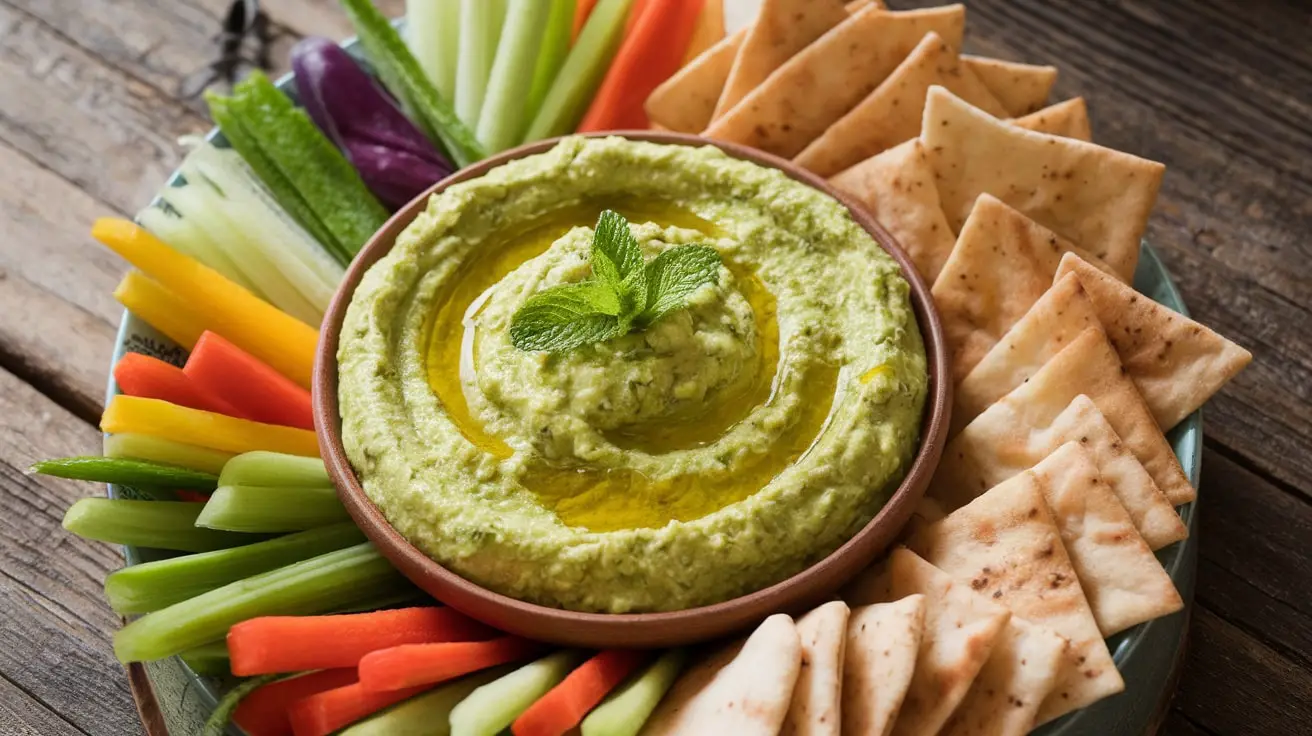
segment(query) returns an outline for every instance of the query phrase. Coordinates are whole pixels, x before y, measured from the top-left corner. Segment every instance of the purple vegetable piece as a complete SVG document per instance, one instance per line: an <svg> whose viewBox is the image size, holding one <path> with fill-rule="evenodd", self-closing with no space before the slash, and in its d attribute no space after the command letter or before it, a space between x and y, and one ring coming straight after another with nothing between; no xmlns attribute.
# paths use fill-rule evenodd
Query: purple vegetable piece
<svg viewBox="0 0 1312 736"><path fill-rule="evenodd" d="M404 114L389 95L350 55L329 39L310 37L299 42L292 50L292 63L300 103L319 128L344 152L373 193L388 206L398 209L454 169L427 138Z"/></svg>

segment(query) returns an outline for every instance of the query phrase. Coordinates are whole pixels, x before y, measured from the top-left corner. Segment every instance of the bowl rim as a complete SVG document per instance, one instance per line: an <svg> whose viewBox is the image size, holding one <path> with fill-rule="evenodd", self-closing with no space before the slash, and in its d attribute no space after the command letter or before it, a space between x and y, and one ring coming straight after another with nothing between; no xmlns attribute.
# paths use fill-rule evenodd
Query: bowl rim
<svg viewBox="0 0 1312 736"><path fill-rule="evenodd" d="M784 159L751 147L680 133L644 130L601 132L551 138L522 145L474 163L441 180L395 213L367 242L350 264L325 313L313 367L312 396L315 430L328 471L350 516L385 557L421 588L445 604L507 632L557 644L593 647L660 647L704 641L732 633L777 612L795 613L832 598L835 591L874 561L891 544L912 516L941 458L950 419L952 392L946 337L927 285L895 238L862 206L821 178ZM476 178L508 162L547 151L566 137L610 138L692 147L712 146L735 158L772 168L841 202L853 218L898 264L910 287L910 298L925 348L929 381L918 449L902 481L880 510L865 526L831 553L802 570L766 588L714 604L673 611L634 613L603 613L572 611L527 602L486 589L439 564L403 537L366 495L343 449L337 390L337 351L345 312L364 274L393 247L397 236L422 212L430 196L460 182Z"/></svg>

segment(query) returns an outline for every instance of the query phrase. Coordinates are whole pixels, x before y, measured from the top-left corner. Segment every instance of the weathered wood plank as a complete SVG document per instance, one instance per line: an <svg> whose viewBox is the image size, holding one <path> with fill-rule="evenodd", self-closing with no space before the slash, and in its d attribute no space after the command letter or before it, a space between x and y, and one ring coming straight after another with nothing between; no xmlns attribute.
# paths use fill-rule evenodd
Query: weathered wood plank
<svg viewBox="0 0 1312 736"><path fill-rule="evenodd" d="M0 677L0 732L9 736L69 736L83 733L39 702L32 698L7 679Z"/></svg>
<svg viewBox="0 0 1312 736"><path fill-rule="evenodd" d="M1179 710L1173 710L1168 716L1159 732L1160 736L1213 736L1213 733L1187 719Z"/></svg>
<svg viewBox="0 0 1312 736"><path fill-rule="evenodd" d="M262 5L276 23L294 33L301 36L317 35L339 40L356 35L337 1L333 0L264 0ZM405 0L375 0L375 4L391 18L404 14ZM213 4L222 0L203 0L207 3Z"/></svg>

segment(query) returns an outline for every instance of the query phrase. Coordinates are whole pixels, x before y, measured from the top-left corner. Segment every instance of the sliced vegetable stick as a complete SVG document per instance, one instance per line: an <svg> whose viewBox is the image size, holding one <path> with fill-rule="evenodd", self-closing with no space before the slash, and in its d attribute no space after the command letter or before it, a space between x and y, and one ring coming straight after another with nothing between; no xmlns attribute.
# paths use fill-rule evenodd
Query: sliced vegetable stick
<svg viewBox="0 0 1312 736"><path fill-rule="evenodd" d="M279 680L260 686L242 698L233 715L233 721L250 736L290 736L293 732L288 709L296 702L319 693L353 684L358 680L354 668L324 670Z"/></svg>
<svg viewBox="0 0 1312 736"><path fill-rule="evenodd" d="M575 15L575 0L550 0L552 6L533 75L533 79L523 113L526 122L533 120L566 59L572 40L571 32Z"/></svg>
<svg viewBox="0 0 1312 736"><path fill-rule="evenodd" d="M722 0L709 0L704 3L702 11L698 18L689 47L684 57L683 64L687 64L727 36L724 21L724 8Z"/></svg>
<svg viewBox="0 0 1312 736"><path fill-rule="evenodd" d="M365 691L358 682L350 685L318 693L298 701L291 706L289 714L295 736L326 736L369 715L419 694L433 687L428 685L384 692Z"/></svg>
<svg viewBox="0 0 1312 736"><path fill-rule="evenodd" d="M545 0L508 0L509 3L494 60L486 84L486 92L477 120L477 135L489 153L496 153L518 144L531 118L526 112L525 101L534 79L534 71L547 27L551 5Z"/></svg>
<svg viewBox="0 0 1312 736"><path fill-rule="evenodd" d="M222 399L237 413L223 412L255 421L314 430L310 393L256 358L215 333L206 331L195 345L182 373L197 390Z"/></svg>
<svg viewBox="0 0 1312 736"><path fill-rule="evenodd" d="M582 30L591 14L598 0L577 0L573 20L571 41L576 43Z"/></svg>
<svg viewBox="0 0 1312 736"><path fill-rule="evenodd" d="M190 350L206 328L205 321L182 299L158 282L137 270L130 270L124 277L114 292L114 298L129 311L184 348Z"/></svg>
<svg viewBox="0 0 1312 736"><path fill-rule="evenodd" d="M456 113L464 123L472 129L477 127L506 14L506 0L462 0L460 12L460 40L456 87L454 100Z"/></svg>
<svg viewBox="0 0 1312 736"><path fill-rule="evenodd" d="M199 446L184 444L160 437L134 433L106 435L103 446L105 456L111 458L128 458L152 461L214 474L221 473L227 462L233 458L233 454Z"/></svg>
<svg viewBox="0 0 1312 736"><path fill-rule="evenodd" d="M606 650L597 654L574 670L559 684L534 703L513 722L512 727L513 736L562 736L579 724L583 719L609 692L615 688L648 658L647 653L635 650Z"/></svg>
<svg viewBox="0 0 1312 736"><path fill-rule="evenodd" d="M687 650L675 649L665 652L653 663L623 684L587 715L581 725L582 736L636 736L658 704L675 681L682 669L687 657Z"/></svg>
<svg viewBox="0 0 1312 736"><path fill-rule="evenodd" d="M261 537L239 533L198 528L194 523L202 508L197 504L178 501L147 501L101 498L83 498L69 507L62 522L65 529L84 538L116 544L192 552L203 552L234 547L259 541Z"/></svg>
<svg viewBox="0 0 1312 736"><path fill-rule="evenodd" d="M134 220L175 249L210 266L246 289L257 292L255 285L247 280L231 257L203 230L194 222L162 207L150 206L138 212Z"/></svg>
<svg viewBox="0 0 1312 736"><path fill-rule="evenodd" d="M160 436L182 442L234 453L263 450L313 457L319 456L317 439L312 431L255 422L179 406L164 401L119 395L111 400L102 418L101 429L111 434L125 432Z"/></svg>
<svg viewBox="0 0 1312 736"><path fill-rule="evenodd" d="M459 38L460 0L407 0L405 38L407 45L439 93L447 100L454 99L455 93Z"/></svg>
<svg viewBox="0 0 1312 736"><path fill-rule="evenodd" d="M529 126L525 138L535 140L566 134L574 130L601 82L621 42L624 22L632 0L599 0L546 96L536 116Z"/></svg>
<svg viewBox="0 0 1312 736"><path fill-rule="evenodd" d="M70 479L119 484L137 487L157 487L211 491L218 487L218 477L210 473L177 466L133 459L87 456L46 460L35 463L30 471L50 476Z"/></svg>
<svg viewBox="0 0 1312 736"><path fill-rule="evenodd" d="M428 692L412 698L398 705L349 727L340 732L339 736L452 736L449 720L450 712L474 690L504 675L511 670L504 666L479 672L441 685ZM572 13L573 0L569 0Z"/></svg>
<svg viewBox="0 0 1312 736"><path fill-rule="evenodd" d="M359 670L362 687L372 691L395 690L445 681L472 672L529 657L542 649L541 644L512 636L504 636L490 641L407 644L369 653L360 660Z"/></svg>
<svg viewBox="0 0 1312 736"><path fill-rule="evenodd" d="M196 520L196 526L232 531L259 533L277 533L307 530L349 520L349 516L333 488L270 488L246 486L220 486L205 503L205 508Z"/></svg>
<svg viewBox="0 0 1312 736"><path fill-rule="evenodd" d="M255 451L233 457L220 469L218 485L248 485L272 487L331 487L333 484L321 459L261 451Z"/></svg>
<svg viewBox="0 0 1312 736"><path fill-rule="evenodd" d="M253 418L249 414L242 411L223 398L222 394L192 380L178 367L148 355L130 352L123 355L114 367L113 374L120 391L127 395L161 400L187 407L242 418Z"/></svg>

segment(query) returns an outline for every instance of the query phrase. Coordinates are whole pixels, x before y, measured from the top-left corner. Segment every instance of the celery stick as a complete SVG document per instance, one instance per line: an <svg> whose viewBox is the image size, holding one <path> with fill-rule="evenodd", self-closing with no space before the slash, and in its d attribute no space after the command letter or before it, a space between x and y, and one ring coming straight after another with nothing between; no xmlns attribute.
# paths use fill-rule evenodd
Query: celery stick
<svg viewBox="0 0 1312 736"><path fill-rule="evenodd" d="M107 435L104 440L104 454L108 457L141 459L217 474L234 455L209 448L186 444L150 435L130 433Z"/></svg>
<svg viewBox="0 0 1312 736"><path fill-rule="evenodd" d="M484 157L485 153L469 127L465 126L448 101L425 74L396 31L371 0L340 0L356 31L368 57L384 84L402 103L406 111L436 145L457 165L463 167Z"/></svg>
<svg viewBox="0 0 1312 736"><path fill-rule="evenodd" d="M575 129L585 112L621 42L628 13L633 0L599 0L589 16L577 40L556 77L526 134L526 140L531 141L567 134Z"/></svg>
<svg viewBox="0 0 1312 736"><path fill-rule="evenodd" d="M419 64L444 99L453 100L455 95L457 62L459 49L460 0L406 0L406 41Z"/></svg>
<svg viewBox="0 0 1312 736"><path fill-rule="evenodd" d="M239 485L286 487L333 487L323 460L266 451L252 451L234 457L226 463L218 477L218 485L228 486Z"/></svg>
<svg viewBox="0 0 1312 736"><path fill-rule="evenodd" d="M245 679L235 686L219 700L214 710L206 721L201 732L200 736L224 736L228 731L228 725L242 699L256 689L264 685L287 677L288 675L270 674Z"/></svg>
<svg viewBox="0 0 1312 736"><path fill-rule="evenodd" d="M462 0L460 12L460 41L456 80L455 109L461 120L472 128L477 126L505 16L505 0Z"/></svg>
<svg viewBox="0 0 1312 736"><path fill-rule="evenodd" d="M571 39L576 0L550 0L551 8L538 57L534 68L532 84L521 115L530 122L537 114L569 51Z"/></svg>
<svg viewBox="0 0 1312 736"><path fill-rule="evenodd" d="M661 700L677 678L686 660L686 650L678 649L667 651L642 671L623 684L594 709L581 723L582 736L636 736Z"/></svg>
<svg viewBox="0 0 1312 736"><path fill-rule="evenodd" d="M124 545L193 552L203 552L228 548L260 541L261 537L227 531L198 528L194 525L204 506L198 503L175 501L149 501L99 498L83 498L71 505L63 518L63 528L84 538Z"/></svg>
<svg viewBox="0 0 1312 736"><path fill-rule="evenodd" d="M86 456L46 460L34 464L30 470L37 473L69 479L118 484L141 487L161 487L205 491L213 491L218 485L219 478L212 474L175 466L140 460Z"/></svg>
<svg viewBox="0 0 1312 736"><path fill-rule="evenodd" d="M223 677L231 675L229 654L225 640L220 640L186 650L179 655L183 662L196 673L204 676Z"/></svg>
<svg viewBox="0 0 1312 736"><path fill-rule="evenodd" d="M248 280L228 254L205 232L191 220L183 217L175 210L171 212L164 208L170 206L165 202L164 207L149 206L140 211L135 218L140 225L175 249L196 259L252 292L260 293L254 284Z"/></svg>
<svg viewBox="0 0 1312 736"><path fill-rule="evenodd" d="M123 662L153 660L174 655L193 647L223 638L231 626L254 617L270 615L308 615L322 613L369 596L380 596L410 585L369 543L363 543L235 582L146 615L126 625L114 637L115 654Z"/></svg>
<svg viewBox="0 0 1312 736"><path fill-rule="evenodd" d="M494 736L512 724L514 720L539 698L565 678L568 674L583 658L583 653L575 650L564 650L523 666L507 675L477 689L457 705L450 714L451 736Z"/></svg>
<svg viewBox="0 0 1312 736"><path fill-rule="evenodd" d="M347 520L349 516L332 488L303 488L244 486L220 486L212 495L195 521L197 526L213 529L248 532L284 532L311 529Z"/></svg>
<svg viewBox="0 0 1312 736"><path fill-rule="evenodd" d="M519 144L530 117L526 116L525 99L532 83L534 70L547 26L550 5L542 0L509 0L508 10L488 82L485 97L478 121L477 135L492 154Z"/></svg>
<svg viewBox="0 0 1312 736"><path fill-rule="evenodd" d="M470 675L414 697L341 731L339 736L449 736L451 729L449 720L452 709L474 690L508 673L511 668L503 666Z"/></svg>
<svg viewBox="0 0 1312 736"><path fill-rule="evenodd" d="M363 533L351 522L343 522L235 548L200 553L133 565L109 574L105 582L105 592L112 609L121 614L138 614L158 610L232 582L365 541Z"/></svg>

